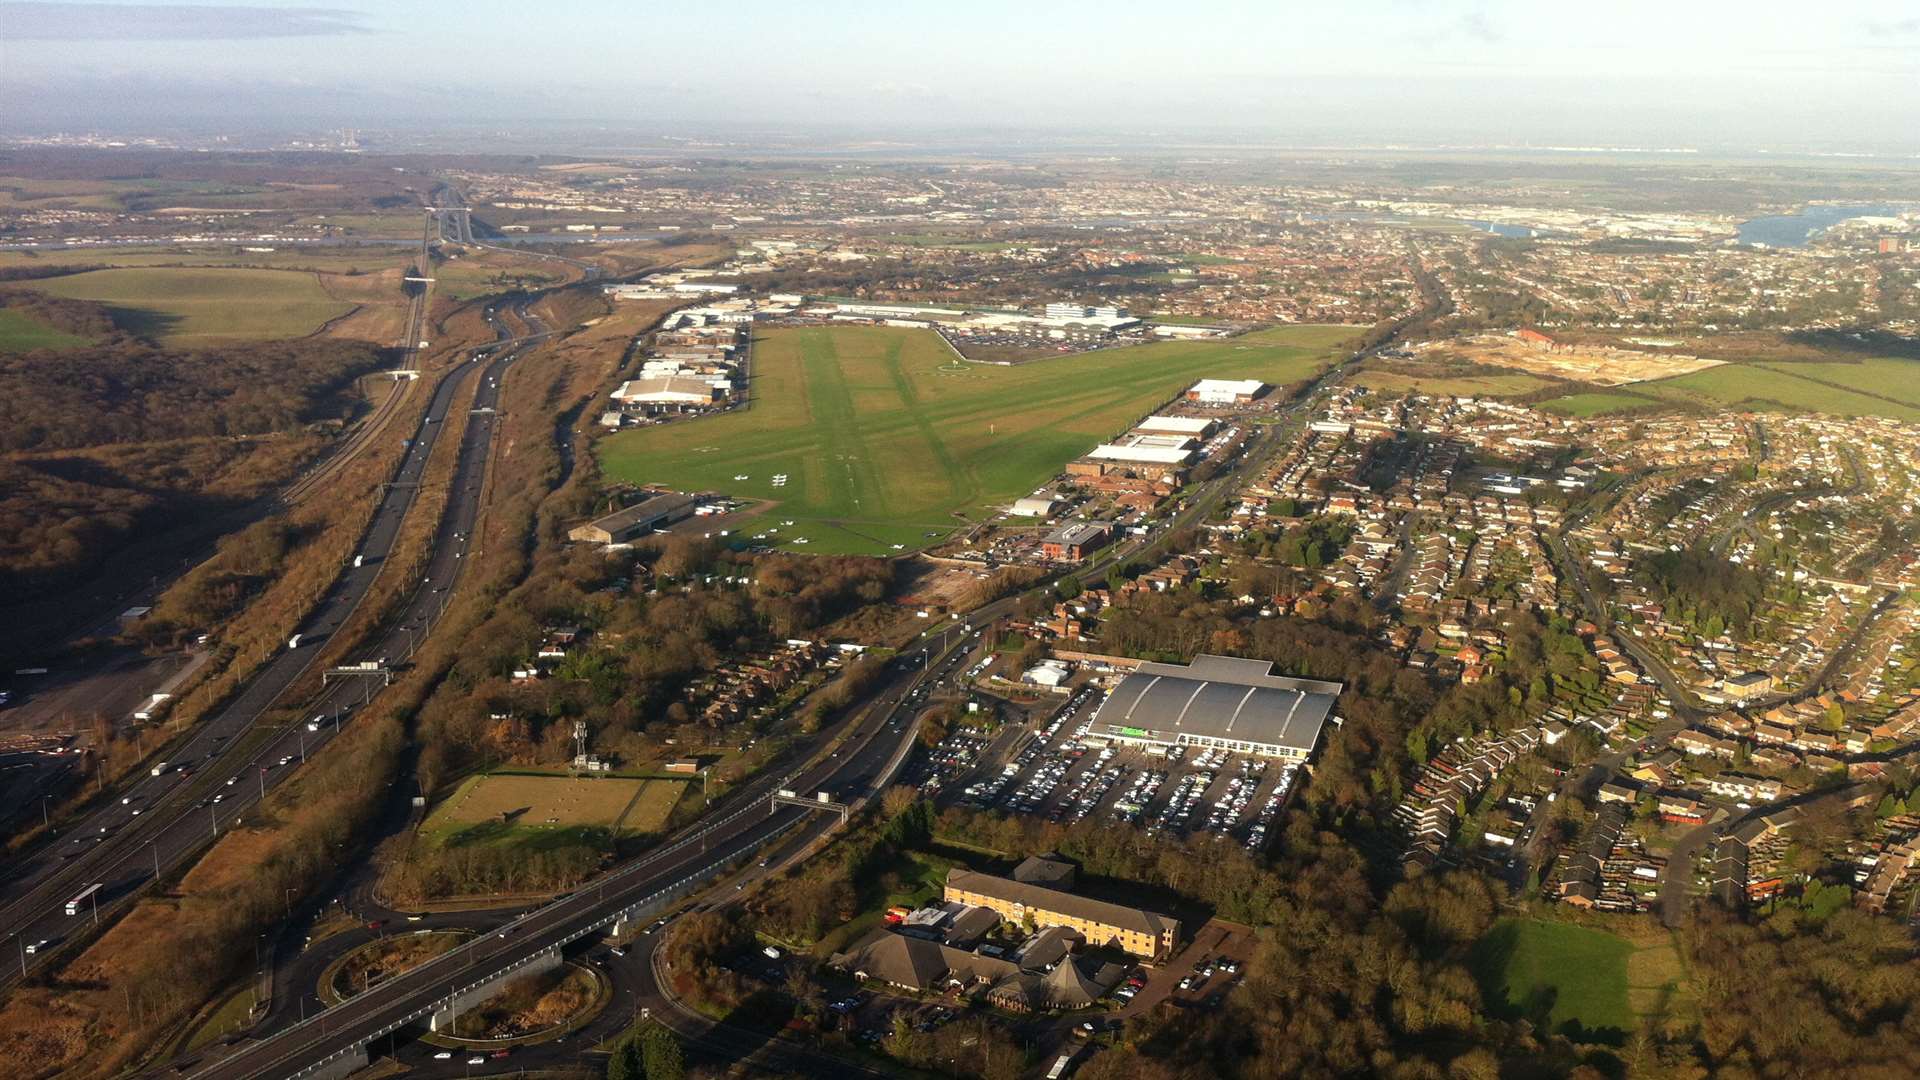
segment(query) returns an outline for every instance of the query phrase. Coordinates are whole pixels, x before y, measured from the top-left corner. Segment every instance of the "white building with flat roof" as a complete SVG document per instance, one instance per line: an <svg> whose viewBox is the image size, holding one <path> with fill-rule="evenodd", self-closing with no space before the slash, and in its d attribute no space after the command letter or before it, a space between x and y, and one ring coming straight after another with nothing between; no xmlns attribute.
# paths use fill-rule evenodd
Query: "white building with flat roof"
<svg viewBox="0 0 1920 1080"><path fill-rule="evenodd" d="M1186 393L1188 400L1206 404L1249 404L1268 389L1267 384L1255 379L1233 380L1203 379L1194 384Z"/></svg>
<svg viewBox="0 0 1920 1080"><path fill-rule="evenodd" d="M1204 417L1177 417L1154 415L1148 417L1136 425L1135 431L1158 434L1175 434L1200 439L1211 435L1216 425L1216 420Z"/></svg>

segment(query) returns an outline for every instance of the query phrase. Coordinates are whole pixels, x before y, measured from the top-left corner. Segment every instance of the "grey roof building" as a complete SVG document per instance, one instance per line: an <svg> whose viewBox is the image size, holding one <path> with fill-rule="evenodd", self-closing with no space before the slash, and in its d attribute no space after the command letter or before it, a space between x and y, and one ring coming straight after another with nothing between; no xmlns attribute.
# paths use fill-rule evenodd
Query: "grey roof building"
<svg viewBox="0 0 1920 1080"><path fill-rule="evenodd" d="M1187 665L1150 662L1141 664L1114 689L1095 715L1093 732L1118 741L1159 745L1191 745L1303 761L1312 754L1343 684L1273 675L1267 661L1203 654Z"/></svg>
<svg viewBox="0 0 1920 1080"><path fill-rule="evenodd" d="M568 538L574 541L606 544L623 543L650 532L656 528L690 516L698 501L695 496L669 492L655 492L649 494L640 502L570 530Z"/></svg>
<svg viewBox="0 0 1920 1080"><path fill-rule="evenodd" d="M1016 866L1011 875L1015 880L1023 883L1070 891L1075 882L1078 867L1054 854L1029 856Z"/></svg>

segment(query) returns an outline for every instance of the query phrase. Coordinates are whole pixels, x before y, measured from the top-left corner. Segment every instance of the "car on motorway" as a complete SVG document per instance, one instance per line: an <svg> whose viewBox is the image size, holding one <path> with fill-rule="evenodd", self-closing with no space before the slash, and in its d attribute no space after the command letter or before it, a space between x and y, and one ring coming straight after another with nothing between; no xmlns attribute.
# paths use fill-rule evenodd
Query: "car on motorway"
<svg viewBox="0 0 1920 1080"><path fill-rule="evenodd" d="M28 954L36 954L48 947L51 943L50 939L42 939L26 946L24 951Z"/></svg>
<svg viewBox="0 0 1920 1080"><path fill-rule="evenodd" d="M475 1065L483 1065L487 1063L488 1059L482 1055L475 1055L466 1060L466 1064L470 1066Z"/></svg>
<svg viewBox="0 0 1920 1080"><path fill-rule="evenodd" d="M448 1060L453 1056L451 1051L447 1051L443 1050L434 1054L433 1057L436 1060Z"/></svg>

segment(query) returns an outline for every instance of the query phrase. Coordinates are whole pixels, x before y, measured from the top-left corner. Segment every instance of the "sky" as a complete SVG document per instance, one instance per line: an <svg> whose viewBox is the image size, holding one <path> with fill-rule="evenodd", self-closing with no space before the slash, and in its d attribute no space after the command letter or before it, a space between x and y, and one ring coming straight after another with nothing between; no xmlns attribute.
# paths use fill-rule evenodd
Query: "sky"
<svg viewBox="0 0 1920 1080"><path fill-rule="evenodd" d="M1084 135L1196 144L1688 147L1920 154L1920 4L1912 0L1833 0L1819 5L1762 0L1605 0L1595 3L1386 0L1144 3L773 0L662 3L649 0L388 0L380 4L0 2L0 133L314 130L324 128L566 131L593 128L640 134L813 133L842 140L925 140L955 131L1008 139Z"/></svg>

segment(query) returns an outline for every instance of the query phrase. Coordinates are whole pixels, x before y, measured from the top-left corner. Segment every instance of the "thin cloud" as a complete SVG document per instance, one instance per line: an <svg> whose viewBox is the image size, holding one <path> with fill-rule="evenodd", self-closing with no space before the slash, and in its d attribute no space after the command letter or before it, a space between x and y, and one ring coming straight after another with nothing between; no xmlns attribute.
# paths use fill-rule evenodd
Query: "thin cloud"
<svg viewBox="0 0 1920 1080"><path fill-rule="evenodd" d="M1920 34L1920 18L1911 17L1888 22L1867 22L1866 27L1869 34L1875 37L1895 36L1906 37Z"/></svg>
<svg viewBox="0 0 1920 1080"><path fill-rule="evenodd" d="M179 4L96 4L49 2L0 2L0 40L32 41L192 41L334 36L372 32L361 12L315 7L214 6Z"/></svg>
<svg viewBox="0 0 1920 1080"><path fill-rule="evenodd" d="M1502 44L1506 37L1499 27L1483 12L1476 11L1463 15L1456 24L1456 29L1461 35L1486 44Z"/></svg>

